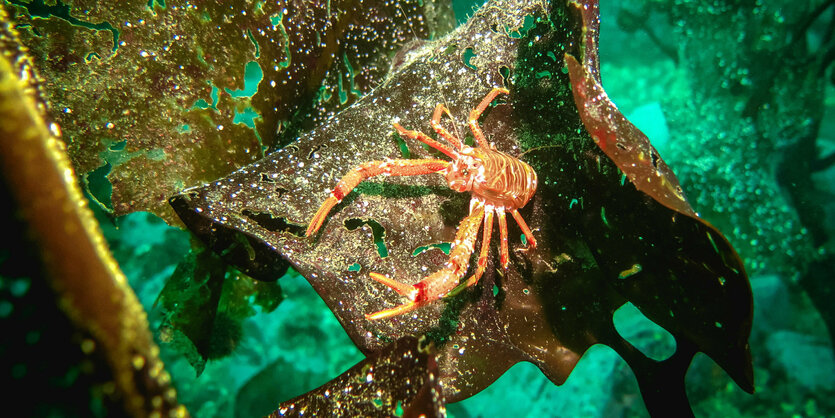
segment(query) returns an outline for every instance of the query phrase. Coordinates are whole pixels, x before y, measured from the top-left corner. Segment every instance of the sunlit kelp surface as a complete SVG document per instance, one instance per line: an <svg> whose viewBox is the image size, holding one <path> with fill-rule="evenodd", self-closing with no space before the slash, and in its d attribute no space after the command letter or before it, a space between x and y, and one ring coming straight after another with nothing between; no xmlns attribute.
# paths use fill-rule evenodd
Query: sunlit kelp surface
<svg viewBox="0 0 835 418"><path fill-rule="evenodd" d="M93 1L71 1L56 3L5 1L5 6L21 33L21 42L30 48L33 61L45 77L44 95L55 110L52 115L63 128L72 164L86 183L94 183L94 197L117 216L144 209L176 223L165 199L178 189L210 181L262 156L263 150L286 142L361 96L382 80L389 66L389 56L413 38L428 38L449 29L451 23L447 5L421 1L383 2L361 5L350 2L323 2L319 4L300 1L274 2L159 2L139 0L108 3Z"/></svg>
<svg viewBox="0 0 835 418"><path fill-rule="evenodd" d="M282 402L269 417L292 416L306 416L326 411L336 416L352 416L360 414L366 416L414 416L437 417L447 416L437 364L432 355L432 349L426 338L419 340L413 337L404 337L364 360L328 383L301 396Z"/></svg>
<svg viewBox="0 0 835 418"><path fill-rule="evenodd" d="M710 354L746 391L753 389L747 338L750 331L751 293L741 262L720 233L694 215L670 171L641 134L629 124L603 94L597 73L597 4L555 3L550 8L537 4L490 2L449 36L411 51L394 68L384 84L295 143L207 186L187 190L171 202L189 228L245 269L273 250L291 262L313 285L360 348L370 354L402 336L426 334L437 346L442 388L449 401L462 400L484 389L516 361L532 361L555 383L562 384L582 354L596 342L613 347L634 369L649 409L656 414L689 413L683 375L697 350ZM453 115L465 115L493 85L511 89L507 104L496 106L484 120L485 130L498 148L521 156L537 170L542 185L524 214L538 237L537 250L524 252L514 239L512 266L501 275L491 267L478 286L450 299L389 320L367 321L363 315L397 304L399 298L367 278L367 271L377 271L412 282L436 269L446 257L441 251L419 252L429 244L451 241L455 226L466 212L467 198L448 191L436 176L376 179L338 206L315 237L302 237L303 227L339 177L362 161L402 158L404 148L387 125L396 121L410 127L425 127L436 103L445 102ZM660 362L653 361L623 339L613 327L613 313L628 300L676 338L676 353ZM256 257L246 257L228 231L246 235ZM425 150L407 142L410 158L428 158ZM354 222L370 226L360 230Z"/></svg>
<svg viewBox="0 0 835 418"><path fill-rule="evenodd" d="M698 356L687 376L688 397L699 415L745 416L782 415L826 416L832 413L833 367L831 345L821 318L806 295L811 294L826 313L831 226L826 215L832 211L830 163L833 147L825 111L832 101L818 101L832 90L825 81L829 68L831 6L821 0L787 6L775 1L746 3L635 1L603 4L603 83L615 103L649 135L663 158L677 174L695 210L720 227L741 252L753 277L756 312L752 337L757 390L753 398L738 389L706 356ZM285 298L272 314L255 306L256 315L241 320L243 333L229 356L208 362L200 378L178 352L162 353L178 384L179 398L198 416L260 415L276 409L277 403L321 385L361 359L319 299L291 273L280 281ZM497 404L510 414L597 416L604 414L645 414L632 373L607 347L595 345L584 355L564 386L555 387L532 365L517 365L483 392L448 409L453 416L495 415ZM119 260L149 313L154 330L163 322L161 304L154 305L165 283L190 247L188 236L142 214L118 220L119 229L107 231ZM643 317L629 302L612 315L616 332L651 358L664 359L675 349L673 340ZM360 219L349 226L367 233L368 252L379 254L380 242L394 249L389 237L377 233L383 226ZM26 289L20 270L2 279L2 296L14 301L37 292ZM483 120L486 130L513 118L515 107L524 103L518 99L491 109ZM235 87L217 89L217 106L249 93L246 82L239 79ZM360 199L367 199L390 188L379 182L360 189ZM445 224L453 226L467 209L454 211L449 204L442 211ZM432 242L420 257L432 256L442 262L441 243ZM215 100L207 82L200 106L210 109ZM18 303L7 316L7 304L2 300L0 316L18 321ZM24 329L19 342L37 348L38 339ZM435 102L428 100L413 113L425 119ZM259 76L250 63L236 63L241 74ZM767 145L774 134L768 127L784 127L777 146ZM597 220L614 222L609 206L595 214ZM645 270L632 264L619 272L628 278ZM459 103L459 123L473 103ZM805 132L802 140L793 143L792 128ZM549 73L532 73L533 80L551 80ZM252 213L262 224L271 225L271 218ZM162 10L163 2L151 2L147 10ZM811 69L808 80L800 83L802 68ZM394 138L401 153L412 148ZM104 157L123 152L118 143ZM415 127L430 132L428 125L418 120ZM461 57L469 64L476 56L471 52ZM9 375L19 379L20 362ZM764 101L763 107L739 105ZM793 148L801 153L774 153ZM75 26L85 18L75 13ZM103 37L114 33L102 26ZM725 42L731 34L740 42ZM105 163L96 174L110 170ZM347 270L362 268L355 262ZM801 278L799 287L792 278Z"/></svg>

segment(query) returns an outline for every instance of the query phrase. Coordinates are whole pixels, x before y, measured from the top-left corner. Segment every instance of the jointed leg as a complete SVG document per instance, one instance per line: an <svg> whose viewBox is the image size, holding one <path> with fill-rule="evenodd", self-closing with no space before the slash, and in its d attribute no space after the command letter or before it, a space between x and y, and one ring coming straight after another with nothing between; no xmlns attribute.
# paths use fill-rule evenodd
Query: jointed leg
<svg viewBox="0 0 835 418"><path fill-rule="evenodd" d="M457 286L469 268L469 260L473 252L479 228L485 213L484 206L479 204L460 222L448 261L444 267L412 285L402 283L376 273L370 273L371 278L391 288L408 299L409 301L401 305L366 315L367 320L375 320L395 316L411 311L421 306L446 296Z"/></svg>
<svg viewBox="0 0 835 418"><path fill-rule="evenodd" d="M468 124L474 135L480 147L485 148L489 148L489 144L487 142L485 137L478 124L478 120L481 115L495 98L500 94L509 94L508 89L495 87L491 92L487 94L479 105L470 112Z"/></svg>
<svg viewBox="0 0 835 418"><path fill-rule="evenodd" d="M451 158L456 159L455 154L449 148L438 142L422 132L413 130L408 130L404 128L398 123L394 123L394 126L400 135L409 138L418 140L443 153Z"/></svg>
<svg viewBox="0 0 835 418"><path fill-rule="evenodd" d="M485 270L487 265L490 244L493 225L493 209L490 205L485 208L485 216L483 226L483 230L482 243L478 260L477 261L477 268L475 272L472 276L449 293L448 296L454 296L464 289L474 285L479 281Z"/></svg>
<svg viewBox="0 0 835 418"><path fill-rule="evenodd" d="M381 174L397 176L406 176L428 174L443 170L449 166L450 162L434 159L405 160L399 159L384 161L372 161L364 163L351 171L342 178L312 219L306 232L306 236L310 236L320 228L331 209L337 204L361 182L366 179Z"/></svg>
<svg viewBox="0 0 835 418"><path fill-rule="evenodd" d="M475 285L480 279L486 268L492 229L493 215L493 208L489 206L485 208L484 229L480 254L477 263L477 270L468 280L457 287L449 293L449 296L453 296L468 287ZM502 222L504 213L502 208L495 209L500 213L499 217L502 252L506 255L502 257L502 264L505 269L507 267L507 243L506 222ZM525 235L528 243L528 248L536 248L536 242L528 226L515 208L511 213ZM500 226L504 223L504 227Z"/></svg>
<svg viewBox="0 0 835 418"><path fill-rule="evenodd" d="M502 268L506 269L509 261L508 240L507 225L505 211L503 207L499 207L495 209L498 215L500 238L500 261Z"/></svg>
<svg viewBox="0 0 835 418"><path fill-rule="evenodd" d="M514 218L524 234L528 244L528 248L535 248L537 244L535 239L531 231L526 223L519 213L515 208L511 213Z"/></svg>
<svg viewBox="0 0 835 418"><path fill-rule="evenodd" d="M460 150L462 148L462 144L460 140L448 131L440 124L440 120L443 112L452 119L448 109L443 103L439 103L436 107L433 116L431 124L436 132L443 137L455 147L455 148Z"/></svg>

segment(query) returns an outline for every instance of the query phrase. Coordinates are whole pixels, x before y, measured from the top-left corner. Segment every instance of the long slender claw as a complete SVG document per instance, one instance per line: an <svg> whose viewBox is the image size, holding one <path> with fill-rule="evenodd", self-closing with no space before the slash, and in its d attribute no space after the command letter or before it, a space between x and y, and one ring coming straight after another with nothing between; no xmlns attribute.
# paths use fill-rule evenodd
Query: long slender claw
<svg viewBox="0 0 835 418"><path fill-rule="evenodd" d="M370 314L365 315L366 319L371 320L375 320L400 315L418 308L421 304L414 301L418 295L418 290L415 286L399 282L378 273L371 272L369 274L374 280L387 286L402 295L410 299L410 301L404 304L391 308L383 310Z"/></svg>
<svg viewBox="0 0 835 418"><path fill-rule="evenodd" d="M400 124L395 122L394 124L393 122L393 127L397 130L400 135L403 136L414 139L417 135L416 136L416 131L409 130L404 128Z"/></svg>
<svg viewBox="0 0 835 418"><path fill-rule="evenodd" d="M308 237L315 233L320 228L327 216L330 211L339 201L333 196L329 196L319 209L312 219L309 225L305 234Z"/></svg>
<svg viewBox="0 0 835 418"><path fill-rule="evenodd" d="M375 320L387 318L400 315L409 312L418 308L418 307L422 305L415 302L409 302L402 305L396 306L396 307L383 310L370 314L366 314L365 317L368 320Z"/></svg>
<svg viewBox="0 0 835 418"><path fill-rule="evenodd" d="M429 275L413 285L401 283L378 273L369 273L372 279L383 284L409 299L408 303L367 315L367 319L374 320L403 314L444 297L457 285L466 273L469 265L469 261L485 212L483 203L476 201L472 207L469 215L461 221L450 253L450 257L445 267Z"/></svg>
<svg viewBox="0 0 835 418"><path fill-rule="evenodd" d="M329 196L319 209L312 219L306 232L306 236L312 235L320 228L331 209L347 195L360 183L368 178L383 174L394 176L409 176L435 173L446 169L452 163L438 159L421 159L413 160L397 159L382 161L369 161L361 164L344 176L337 184ZM419 133L417 135L425 137L425 134Z"/></svg>
<svg viewBox="0 0 835 418"><path fill-rule="evenodd" d="M411 300L414 300L419 290L412 285L402 283L375 272L368 273L372 279L389 287L394 290L401 295L405 296Z"/></svg>

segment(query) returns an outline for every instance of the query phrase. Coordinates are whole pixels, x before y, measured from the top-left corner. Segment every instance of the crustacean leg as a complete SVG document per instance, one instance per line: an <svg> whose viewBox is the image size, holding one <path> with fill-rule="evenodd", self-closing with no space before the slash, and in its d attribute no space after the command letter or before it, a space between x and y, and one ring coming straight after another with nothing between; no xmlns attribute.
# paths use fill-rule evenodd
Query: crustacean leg
<svg viewBox="0 0 835 418"><path fill-rule="evenodd" d="M494 208L490 205L486 205L483 227L482 243L476 269L473 275L468 278L466 282L462 283L456 288L449 292L448 296L454 296L464 289L477 284L486 269L488 258L491 238L493 223L493 216Z"/></svg>
<svg viewBox="0 0 835 418"><path fill-rule="evenodd" d="M485 214L484 205L478 201L472 200L470 214L461 221L451 248L449 259L444 267L412 285L401 283L378 273L370 273L370 277L409 299L409 301L398 306L365 315L368 320L374 320L397 316L444 297L457 286L467 271L482 219ZM482 245L482 253L486 252ZM479 263L483 263L480 258Z"/></svg>
<svg viewBox="0 0 835 418"><path fill-rule="evenodd" d="M509 261L508 238L508 231L505 208L503 207L496 207L495 210L498 214L499 231L500 239L500 263L503 269L507 269ZM528 248L532 249L536 247L536 242L529 228L521 216L515 208L511 213L525 236L528 243Z"/></svg>
<svg viewBox="0 0 835 418"><path fill-rule="evenodd" d="M481 129L478 124L478 119L494 99L500 94L509 94L508 90L504 88L494 87L484 98L480 104L474 109L470 113L468 121L468 124L476 139L480 147L485 148L490 148L490 147Z"/></svg>
<svg viewBox="0 0 835 418"><path fill-rule="evenodd" d="M519 213L517 209L514 209L511 213L525 236L529 249L532 249L536 247L536 241L530 229L524 220Z"/></svg>
<svg viewBox="0 0 835 418"><path fill-rule="evenodd" d="M502 268L506 269L508 265L509 259L508 243L507 228L506 216L504 207L497 207L496 211L498 214L498 218L500 238L500 263Z"/></svg>
<svg viewBox="0 0 835 418"><path fill-rule="evenodd" d="M478 283L486 268L489 252L493 222L493 215L494 211L499 213L500 245L500 258L503 268L507 268L508 259L507 246L507 229L504 208L495 208L491 205L486 205L485 209L484 226L481 249L477 263L477 268L473 275L453 290L449 292L448 296L454 296L464 289ZM536 248L536 243L529 228L515 208L511 213L525 235L528 242L528 248Z"/></svg>
<svg viewBox="0 0 835 418"><path fill-rule="evenodd" d="M450 119L453 119L447 107L443 103L439 103L434 111L431 123L432 127L439 135L443 137L454 146L458 150L462 149L462 145L461 141L447 130L439 123L443 113L446 113Z"/></svg>
<svg viewBox="0 0 835 418"><path fill-rule="evenodd" d="M331 209L337 204L361 182L366 179L381 174L396 176L408 176L434 173L445 169L451 164L447 161L434 159L426 159L406 160L399 159L384 161L372 161L364 163L351 171L342 178L312 219L306 232L306 236L311 236L320 228Z"/></svg>
<svg viewBox="0 0 835 418"><path fill-rule="evenodd" d="M484 226L481 249L477 263L477 268L473 275L453 290L449 292L448 296L454 296L464 289L478 283L486 268L489 252L493 222L493 215L494 211L499 213L499 220L501 261L503 268L507 268L508 256L507 251L507 229L504 208L495 208L491 205L486 205L485 209ZM525 235L528 242L528 248L536 248L536 243L529 228L521 216L515 208L511 213Z"/></svg>
<svg viewBox="0 0 835 418"><path fill-rule="evenodd" d="M419 131L405 129L398 123L394 123L394 126L400 135L409 138L418 140L454 159L456 158L454 152L444 145L436 141L424 133Z"/></svg>

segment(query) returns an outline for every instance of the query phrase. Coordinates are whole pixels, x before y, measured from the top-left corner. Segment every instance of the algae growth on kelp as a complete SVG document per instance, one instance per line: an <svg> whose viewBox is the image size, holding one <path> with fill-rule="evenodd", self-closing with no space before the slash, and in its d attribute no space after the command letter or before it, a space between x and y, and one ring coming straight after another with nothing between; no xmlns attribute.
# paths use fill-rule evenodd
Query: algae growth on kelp
<svg viewBox="0 0 835 418"><path fill-rule="evenodd" d="M72 168L116 260L130 283L157 343L143 344L150 356L124 356L106 344L98 320L67 308L69 278L53 272L43 250L56 235L35 236L34 258L4 250L1 315L14 331L7 376L23 391L43 388L42 380L84 392L75 402L51 398L41 410L78 411L83 415L144 411L181 404L196 416L246 416L338 407L343 413L475 416L495 413L495 405L515 405L508 415L662 415L694 412L698 415L830 414L833 364L829 333L830 199L832 144L828 133L833 13L831 3L634 1L601 3L598 25L595 2L489 2L477 12L460 3L418 2L307 5L297 2L243 2L212 6L173 2L56 3L4 1L2 51L12 89L34 99L35 123L66 145ZM515 225L510 228L511 261L507 272L498 267L496 243L480 285L403 317L370 323L362 315L403 302L367 276L375 270L412 283L446 262L456 225L467 214L469 195L451 191L439 176L372 178L344 199L314 238L303 238L306 223L341 175L367 159L439 157L393 130L392 122L433 134L429 121L436 104L445 102L452 116L442 123L471 145L465 122L470 109L494 86L506 86L511 94L486 110L479 122L494 146L529 163L541 178L536 196L521 210L540 245L528 252ZM13 182L7 191L30 231L43 220L21 196L51 196L36 183L24 193ZM65 364L34 368L36 348L64 340ZM54 333L23 314L32 305L54 306ZM169 373L176 391L137 383ZM349 387L364 394L321 403L321 397ZM21 164L3 162L4 179L19 179ZM3 96L3 125L20 100ZM120 362L137 370L131 378L118 373ZM7 128L6 145L25 131ZM154 360L158 344L165 370Z"/></svg>

